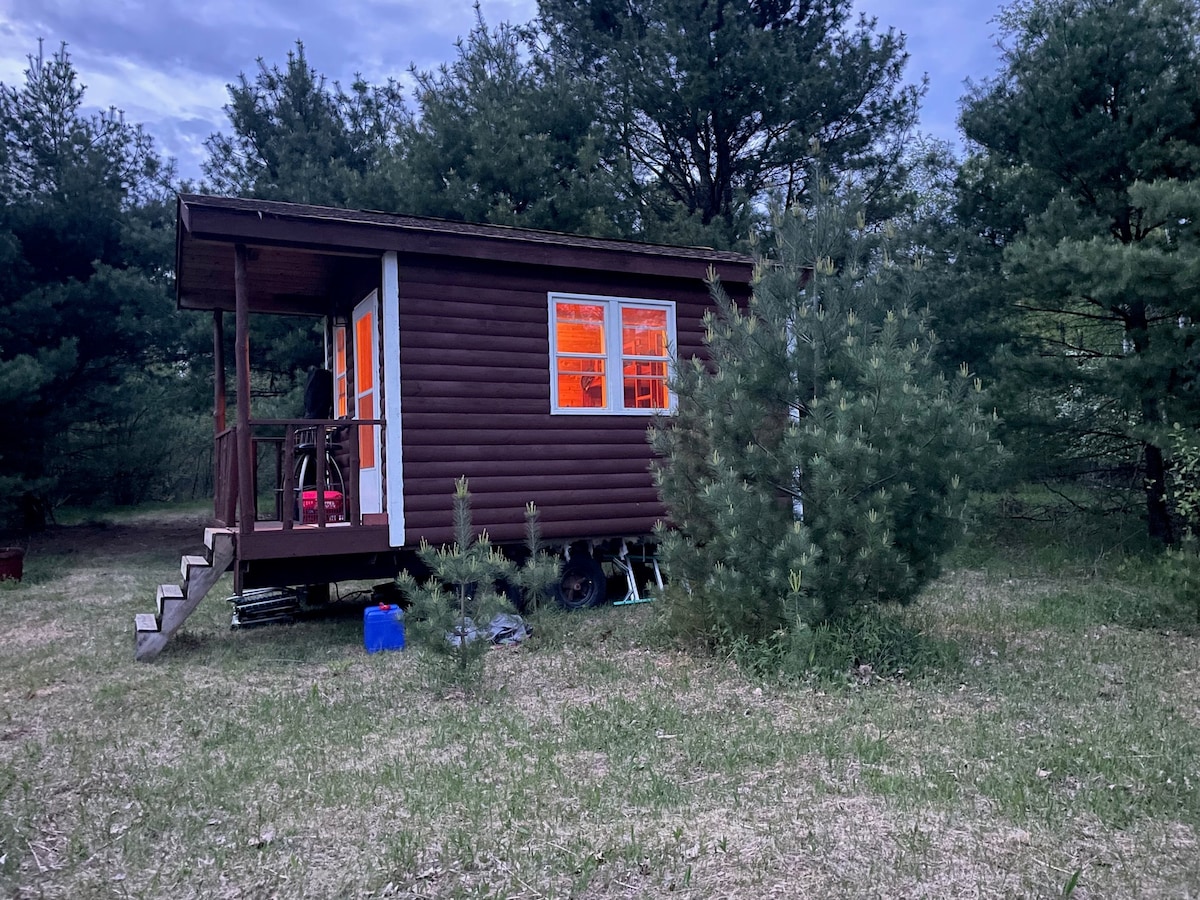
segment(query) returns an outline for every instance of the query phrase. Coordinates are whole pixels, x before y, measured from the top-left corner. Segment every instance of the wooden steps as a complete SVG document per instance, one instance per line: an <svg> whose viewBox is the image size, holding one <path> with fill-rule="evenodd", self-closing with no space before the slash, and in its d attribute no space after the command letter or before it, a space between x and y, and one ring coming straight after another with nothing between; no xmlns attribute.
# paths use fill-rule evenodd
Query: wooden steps
<svg viewBox="0 0 1200 900"><path fill-rule="evenodd" d="M180 565L181 578L185 583L189 575L190 571L193 567L198 568L208 564L207 558L202 556L188 555L184 555L181 559L181 567Z"/></svg>
<svg viewBox="0 0 1200 900"><path fill-rule="evenodd" d="M205 528L204 539L206 551L205 556L183 555L180 566L181 584L164 584L159 586L156 593L156 613L139 613L135 616L136 660L149 661L155 658L233 562L235 554L235 540L233 528Z"/></svg>

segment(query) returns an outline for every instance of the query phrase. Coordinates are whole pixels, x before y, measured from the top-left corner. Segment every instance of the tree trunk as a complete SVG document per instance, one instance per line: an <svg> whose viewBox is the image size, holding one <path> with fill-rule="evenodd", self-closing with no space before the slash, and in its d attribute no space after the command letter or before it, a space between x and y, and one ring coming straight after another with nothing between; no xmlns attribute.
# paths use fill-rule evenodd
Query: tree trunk
<svg viewBox="0 0 1200 900"><path fill-rule="evenodd" d="M1165 545L1173 543L1171 522L1166 497L1166 466L1162 449L1149 441L1144 441L1142 446L1146 469L1144 483L1148 533L1151 538ZM1144 301L1138 300L1129 305L1125 323L1127 337L1131 339L1134 350L1139 355L1148 353L1150 348L1150 333ZM1161 413L1158 399L1160 387L1151 380L1145 380L1141 385L1141 424L1149 430L1161 426Z"/></svg>
<svg viewBox="0 0 1200 900"><path fill-rule="evenodd" d="M1165 485L1166 469L1162 449L1147 442L1144 447L1146 471L1145 484L1148 531L1151 538L1167 546L1173 542L1173 532L1166 497L1166 489Z"/></svg>

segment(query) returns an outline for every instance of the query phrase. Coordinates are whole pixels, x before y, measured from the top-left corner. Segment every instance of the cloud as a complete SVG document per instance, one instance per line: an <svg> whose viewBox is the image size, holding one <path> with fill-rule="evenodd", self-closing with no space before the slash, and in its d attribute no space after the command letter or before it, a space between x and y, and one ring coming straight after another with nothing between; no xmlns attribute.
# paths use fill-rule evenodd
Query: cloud
<svg viewBox="0 0 1200 900"><path fill-rule="evenodd" d="M197 71L211 75L235 74L239 61L258 54L275 29L270 16L262 14L269 8L260 4L220 2L182 3L175 0L160 2L135 2L120 0L98 3L75 0L6 0L8 20L18 22L25 36L44 37L52 47L64 41L78 60L117 57L148 67L164 67Z"/></svg>
<svg viewBox="0 0 1200 900"><path fill-rule="evenodd" d="M159 0L0 0L0 80L9 85L22 81L26 54L36 52L38 37L45 38L47 53L66 41L91 107L124 109L129 120L145 124L165 153L178 157L181 174L194 177L199 173L204 137L227 126L222 107L227 101L226 86L244 73L253 79L261 56L266 66L283 65L298 40L303 41L310 65L331 80L347 84L357 72L375 84L394 77L406 83L409 66L427 70L453 58L455 41L474 25L474 9L464 0ZM997 68L991 20L999 9L998 0L969 4L959 0L855 0L855 10L877 17L880 30L892 26L905 33L911 57L907 77L915 83L927 72L930 82L923 109L922 129L957 144L955 120L965 78L984 78ZM528 22L536 13L536 0L483 0L482 11L487 25Z"/></svg>
<svg viewBox="0 0 1200 900"><path fill-rule="evenodd" d="M251 4L243 0L106 0L0 0L0 80L10 85L24 81L25 57L37 51L38 39L44 37L48 54L65 41L82 83L87 86L85 101L89 107L124 109L129 120L146 125L166 153L178 157L182 174L197 175L203 154L201 127L208 134L228 126L222 109L228 98L226 87L244 73L253 79L260 57L267 66L282 65L298 40L304 42L309 64L332 81L348 82L359 72L372 82L404 77L411 65L427 69L453 57L455 41L473 25L473 11L467 3L420 0L260 0ZM491 0L484 12L488 23L529 20L536 10L535 0Z"/></svg>
<svg viewBox="0 0 1200 900"><path fill-rule="evenodd" d="M186 70L153 68L127 59L118 58L107 60L89 60L89 73L86 77L89 101L94 104L119 106L134 120L143 121L164 118L193 118L217 121L223 118L221 110L227 99L226 83L221 79Z"/></svg>

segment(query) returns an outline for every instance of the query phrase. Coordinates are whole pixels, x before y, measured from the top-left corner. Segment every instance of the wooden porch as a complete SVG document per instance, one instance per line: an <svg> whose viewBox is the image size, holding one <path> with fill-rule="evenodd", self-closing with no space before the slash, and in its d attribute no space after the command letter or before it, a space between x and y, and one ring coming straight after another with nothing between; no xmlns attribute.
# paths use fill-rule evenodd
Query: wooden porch
<svg viewBox="0 0 1200 900"><path fill-rule="evenodd" d="M258 312L321 315L325 322L327 353L331 352L335 316L344 321L360 295L379 284L379 259L250 248L240 242L223 248L232 259L233 292L213 304L214 398L214 520L235 534L235 588L276 585L244 584L248 562L379 553L390 549L388 519L385 512L386 470L381 453L384 418L352 418L355 403L342 398L335 412L333 396L326 397L325 416L333 412L338 418L305 417L292 419L254 418L251 413L250 316ZM235 322L234 349L235 423L228 425L227 364L225 357L225 313L231 299ZM341 358L343 380L354 382L356 358L355 329L343 328ZM364 455L381 474L373 506L364 507L361 489ZM294 280L297 266L320 287L316 296L301 291ZM347 263L356 267L340 291L333 285L350 272ZM376 272L372 279L362 268L364 261Z"/></svg>
<svg viewBox="0 0 1200 900"><path fill-rule="evenodd" d="M181 584L160 586L155 613L136 616L137 658L153 659L226 570L234 572L234 594L253 588L327 584L342 580L395 577L408 555L390 545L393 537L386 512L387 467L381 450L386 442L378 379L377 320L374 310L359 337L364 338L363 354L357 353L355 328L348 327L357 305L381 289L381 251L281 247L270 241L251 246L240 241L210 240L179 229L177 263L181 307L211 310L213 326L214 527L206 530L204 556L185 556L181 563ZM255 418L252 413L250 319L258 314L299 316L324 320L326 367L334 361L335 335L342 394L323 397L321 413L306 408L302 419ZM373 395L365 406L360 394L344 395L358 373L371 380ZM226 360L226 316L234 313L233 364ZM233 374L233 391L227 391L228 374Z"/></svg>
<svg viewBox="0 0 1200 900"><path fill-rule="evenodd" d="M374 432L385 424L382 419L266 419L249 421L249 441L239 441L239 427L227 428L216 435L214 458L214 520L234 533L236 546L235 588L273 586L261 583L261 577L252 577L247 585L245 576L265 567L251 565L258 561L345 557L357 554L377 554L391 550L387 514L362 511L360 445L375 439ZM311 574L321 570L305 564L298 573L308 577L289 579L289 583L323 580Z"/></svg>

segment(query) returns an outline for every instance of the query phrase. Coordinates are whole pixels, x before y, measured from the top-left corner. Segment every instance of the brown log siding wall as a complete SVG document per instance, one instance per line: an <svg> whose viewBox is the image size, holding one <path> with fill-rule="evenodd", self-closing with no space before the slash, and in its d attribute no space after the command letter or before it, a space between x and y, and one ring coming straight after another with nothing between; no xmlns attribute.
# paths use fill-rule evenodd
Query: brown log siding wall
<svg viewBox="0 0 1200 900"><path fill-rule="evenodd" d="M438 259L400 256L401 353L406 544L415 544L423 537L436 545L452 540L452 496L455 478L464 475L470 480L475 527L487 530L494 541L520 541L524 535L524 504L533 500L540 510L544 537L553 540L647 535L664 512L648 469L652 456L646 437L650 416L608 415L551 415L547 292L554 291L676 301L678 348L684 358L702 352L702 312L709 306L703 264L697 263L695 281L639 278L576 270L508 266L457 260L450 267Z"/></svg>

